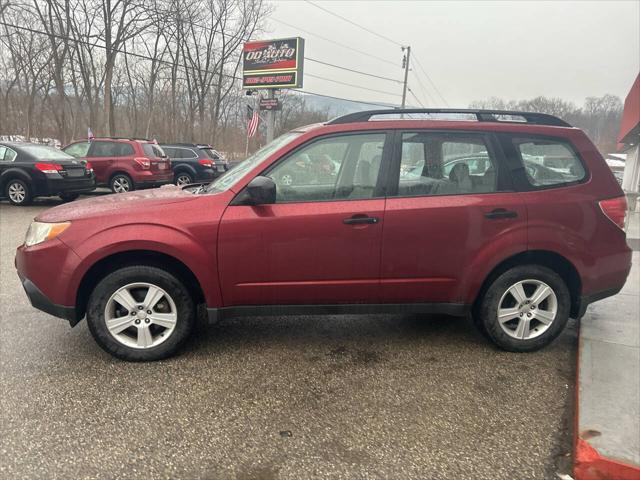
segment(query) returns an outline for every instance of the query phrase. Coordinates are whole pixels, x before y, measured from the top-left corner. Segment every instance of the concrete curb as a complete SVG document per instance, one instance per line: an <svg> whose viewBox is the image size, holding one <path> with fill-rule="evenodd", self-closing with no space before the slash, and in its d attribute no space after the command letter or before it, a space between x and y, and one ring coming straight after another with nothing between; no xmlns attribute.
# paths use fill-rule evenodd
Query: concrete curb
<svg viewBox="0 0 640 480"><path fill-rule="evenodd" d="M640 307L640 283L638 247L640 232L640 212L630 212L627 233L628 244L634 251L632 271L622 292L615 297L594 304L580 322L576 377L574 437L574 465L573 474L575 480L640 480L640 329L637 318Z"/></svg>

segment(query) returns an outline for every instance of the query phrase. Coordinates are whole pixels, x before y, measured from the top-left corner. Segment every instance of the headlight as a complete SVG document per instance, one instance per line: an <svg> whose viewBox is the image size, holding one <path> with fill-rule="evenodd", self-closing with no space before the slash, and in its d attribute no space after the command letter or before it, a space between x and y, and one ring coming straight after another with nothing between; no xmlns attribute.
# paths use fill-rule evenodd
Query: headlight
<svg viewBox="0 0 640 480"><path fill-rule="evenodd" d="M44 223L35 221L31 223L26 234L25 242L25 246L29 247L55 238L70 226L70 222L56 223Z"/></svg>

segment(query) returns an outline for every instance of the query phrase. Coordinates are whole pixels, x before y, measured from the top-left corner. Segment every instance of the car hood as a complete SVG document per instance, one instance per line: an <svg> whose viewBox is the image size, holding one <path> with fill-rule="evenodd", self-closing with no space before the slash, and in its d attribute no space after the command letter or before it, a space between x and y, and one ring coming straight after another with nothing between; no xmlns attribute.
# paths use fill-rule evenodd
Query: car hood
<svg viewBox="0 0 640 480"><path fill-rule="evenodd" d="M197 196L171 184L160 188L124 193L103 195L75 201L46 210L36 217L36 221L49 222L61 222L105 215L118 211L127 210L153 208L164 205L194 200Z"/></svg>

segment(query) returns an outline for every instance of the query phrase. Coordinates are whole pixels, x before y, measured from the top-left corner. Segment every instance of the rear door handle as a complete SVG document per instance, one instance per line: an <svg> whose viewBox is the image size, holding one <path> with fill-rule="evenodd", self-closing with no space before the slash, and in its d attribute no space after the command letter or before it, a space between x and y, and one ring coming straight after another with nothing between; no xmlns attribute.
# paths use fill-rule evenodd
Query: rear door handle
<svg viewBox="0 0 640 480"><path fill-rule="evenodd" d="M515 218L518 216L517 212L509 210L502 208L497 208L492 211L485 214L484 216L489 219L498 219Z"/></svg>
<svg viewBox="0 0 640 480"><path fill-rule="evenodd" d="M353 217L347 218L343 220L343 223L348 225L367 224L374 224L378 223L379 219L377 217L361 216L354 215Z"/></svg>

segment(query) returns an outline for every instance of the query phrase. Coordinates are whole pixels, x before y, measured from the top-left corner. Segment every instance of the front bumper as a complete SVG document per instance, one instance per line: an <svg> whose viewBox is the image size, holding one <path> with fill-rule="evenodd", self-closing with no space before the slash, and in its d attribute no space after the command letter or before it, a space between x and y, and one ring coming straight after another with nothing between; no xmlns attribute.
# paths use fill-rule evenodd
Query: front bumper
<svg viewBox="0 0 640 480"><path fill-rule="evenodd" d="M33 307L34 307L46 313L69 321L70 325L73 326L79 322L77 316L75 307L64 306L53 303L33 282L19 274L22 285Z"/></svg>
<svg viewBox="0 0 640 480"><path fill-rule="evenodd" d="M22 245L17 248L15 258L15 267L24 289L31 303L34 307L52 315L68 320L72 326L78 323L82 318L76 310L76 294L77 288L71 274L76 271L81 259L65 244L57 238L29 247Z"/></svg>

